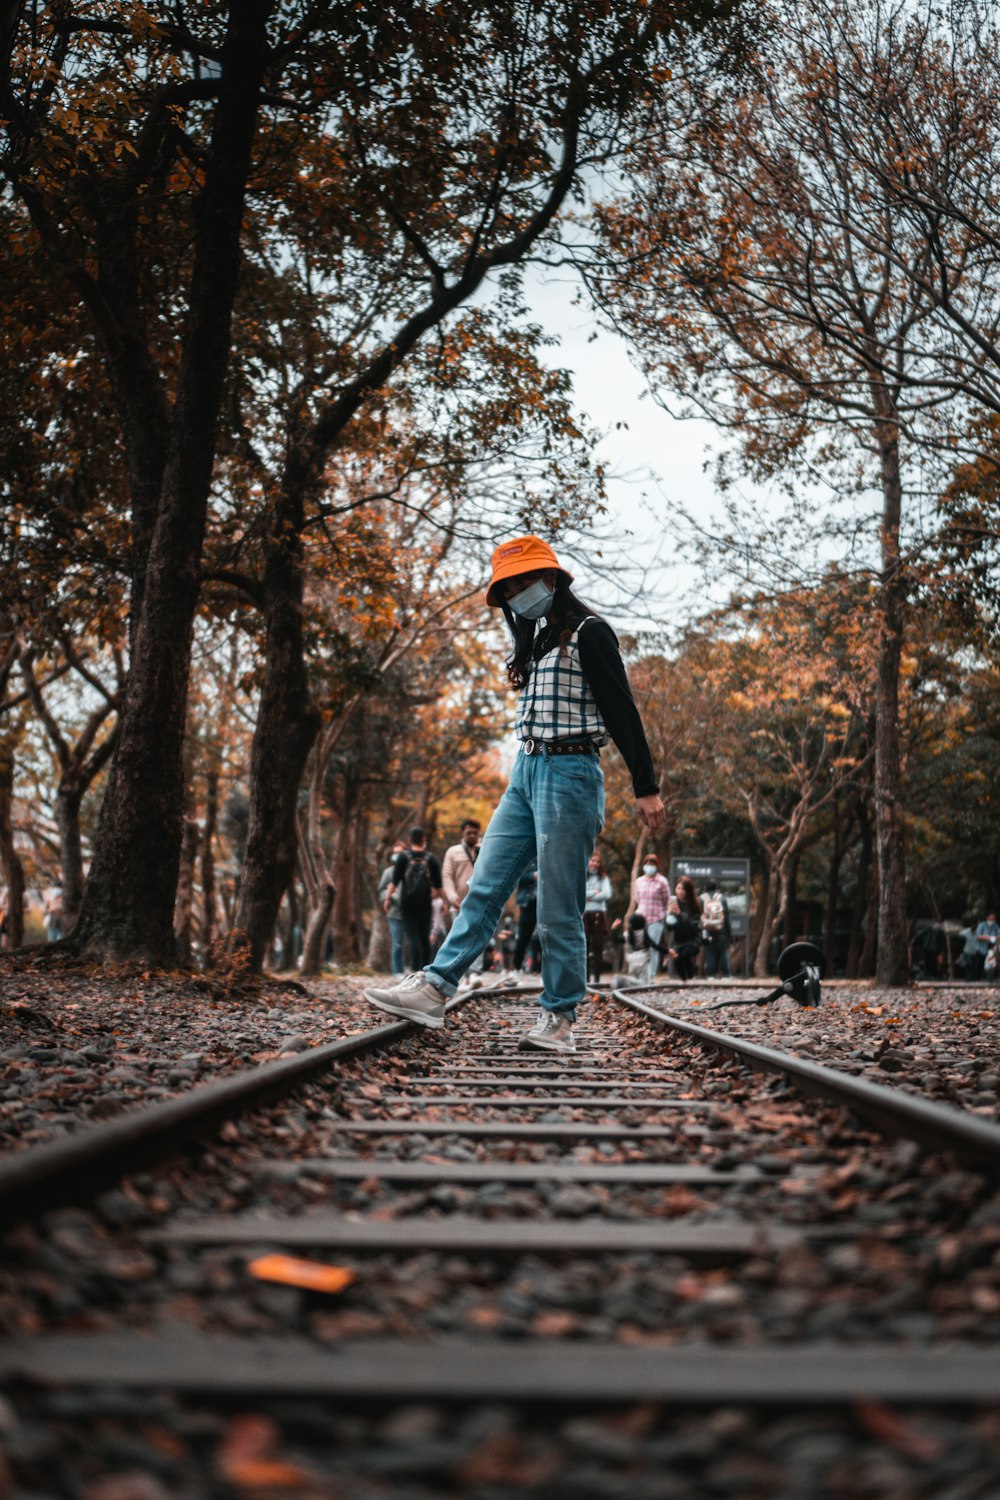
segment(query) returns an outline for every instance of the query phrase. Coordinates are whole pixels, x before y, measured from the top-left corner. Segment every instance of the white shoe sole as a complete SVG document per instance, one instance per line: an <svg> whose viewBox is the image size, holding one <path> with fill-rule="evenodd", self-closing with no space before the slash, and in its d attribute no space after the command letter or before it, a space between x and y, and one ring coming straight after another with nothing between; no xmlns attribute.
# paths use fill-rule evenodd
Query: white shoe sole
<svg viewBox="0 0 1000 1500"><path fill-rule="evenodd" d="M374 1007L385 1013L401 1018L430 1029L438 1029L445 1027L445 1016L435 1017L396 1005L380 998L375 998L367 992L363 992L364 998Z"/></svg>
<svg viewBox="0 0 1000 1500"><path fill-rule="evenodd" d="M518 1044L518 1050L537 1050L567 1054L575 1054L575 1044L533 1038L527 1036L521 1038Z"/></svg>

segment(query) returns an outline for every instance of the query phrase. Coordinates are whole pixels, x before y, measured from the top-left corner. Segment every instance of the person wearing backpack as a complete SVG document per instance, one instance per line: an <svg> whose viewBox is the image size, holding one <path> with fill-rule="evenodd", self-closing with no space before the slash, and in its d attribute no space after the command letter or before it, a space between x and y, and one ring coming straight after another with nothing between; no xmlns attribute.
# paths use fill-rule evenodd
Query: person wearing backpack
<svg viewBox="0 0 1000 1500"><path fill-rule="evenodd" d="M410 848L397 855L390 883L385 894L383 907L388 916L397 888L399 893L399 909L403 924L408 959L411 969L425 966L431 962L431 932L434 896L445 900L440 867L436 857L427 850L423 827L415 827L410 830Z"/></svg>
<svg viewBox="0 0 1000 1500"><path fill-rule="evenodd" d="M542 949L542 985L539 1018L518 1047L562 1054L575 1052L573 1029L577 1007L587 992L587 954L583 920L588 862L604 821L605 796L598 749L612 738L630 771L637 815L651 834L665 822L665 814L649 749L613 629L571 590L572 578L544 539L527 534L500 545L494 552L486 605L502 610L511 635L506 679L517 690L516 729L519 746L508 787L488 824L466 898L448 936L432 963L395 986L366 988L364 997L379 1009L432 1028L445 1025L445 1006L467 969L492 936L507 899L532 857L538 863L538 926Z"/></svg>
<svg viewBox="0 0 1000 1500"><path fill-rule="evenodd" d="M729 946L731 939L731 926L727 902L713 879L706 882L702 908L702 925L704 972L706 978L731 976L729 953Z"/></svg>

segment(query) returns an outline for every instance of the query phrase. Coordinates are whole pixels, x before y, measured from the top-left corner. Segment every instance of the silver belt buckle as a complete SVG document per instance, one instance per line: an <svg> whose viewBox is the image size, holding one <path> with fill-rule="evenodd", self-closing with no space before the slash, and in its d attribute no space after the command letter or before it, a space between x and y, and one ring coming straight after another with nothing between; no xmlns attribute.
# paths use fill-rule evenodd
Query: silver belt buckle
<svg viewBox="0 0 1000 1500"><path fill-rule="evenodd" d="M530 737L523 742L524 753L529 756L535 753L536 745L534 738Z"/></svg>

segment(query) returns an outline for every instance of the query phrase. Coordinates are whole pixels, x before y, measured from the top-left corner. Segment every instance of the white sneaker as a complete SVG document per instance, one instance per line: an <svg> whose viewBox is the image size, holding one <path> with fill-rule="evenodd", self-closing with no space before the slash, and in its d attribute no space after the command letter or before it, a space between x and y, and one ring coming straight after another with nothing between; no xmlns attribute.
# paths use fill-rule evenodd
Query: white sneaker
<svg viewBox="0 0 1000 1500"><path fill-rule="evenodd" d="M563 1013L543 1010L531 1031L518 1042L519 1050L537 1050L568 1053L575 1052L575 1043L572 1032L573 1023Z"/></svg>
<svg viewBox="0 0 1000 1500"><path fill-rule="evenodd" d="M390 987L365 989L362 994L373 1006L387 1013L405 1018L425 1027L438 1028L445 1026L445 1007L446 999L443 993L425 979L422 972L408 974L400 983Z"/></svg>

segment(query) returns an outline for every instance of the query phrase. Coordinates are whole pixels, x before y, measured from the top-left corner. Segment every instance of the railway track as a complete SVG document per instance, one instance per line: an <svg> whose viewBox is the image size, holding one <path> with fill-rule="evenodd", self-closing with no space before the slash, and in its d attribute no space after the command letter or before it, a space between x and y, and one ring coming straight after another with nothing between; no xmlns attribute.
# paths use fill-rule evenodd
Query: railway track
<svg viewBox="0 0 1000 1500"><path fill-rule="evenodd" d="M524 1467L511 1432L528 1432L542 1474L572 1458L552 1432L539 1448L538 1413L614 1407L635 1432L605 1464L657 1465L647 1452L703 1412L738 1407L756 1433L792 1408L852 1453L865 1438L865 1412L891 1405L955 1427L922 1448L927 1459L974 1453L993 1488L956 1490L956 1496L1000 1493L1000 1430L988 1437L1000 1394L1000 1126L726 1034L659 1009L657 988L607 994L582 1008L573 1057L517 1051L535 1000L523 991L475 991L454 1008L445 1034L419 1033L402 1021L256 1069L53 1145L22 1152L0 1171L0 1208L11 1225L4 1260L26 1296L28 1330L0 1342L0 1377L33 1422L64 1423L68 1391L82 1413L161 1398L222 1411L250 1400L292 1441L317 1401L363 1409L362 1425L408 1410L412 1427L447 1432L451 1409L505 1410L510 1491L524 1493ZM337 1295L259 1281L250 1269L267 1255L341 1267L354 1279ZM301 1472L333 1497L346 1472L344 1455L315 1455ZM452 1445L427 1493L476 1492ZM879 1444L914 1456L922 1446L903 1420L884 1418ZM85 1203L129 1173L110 1213L66 1205ZM59 1457L21 1466L31 1484L49 1479ZM494 1453L495 1494L507 1494L503 1453Z"/></svg>

